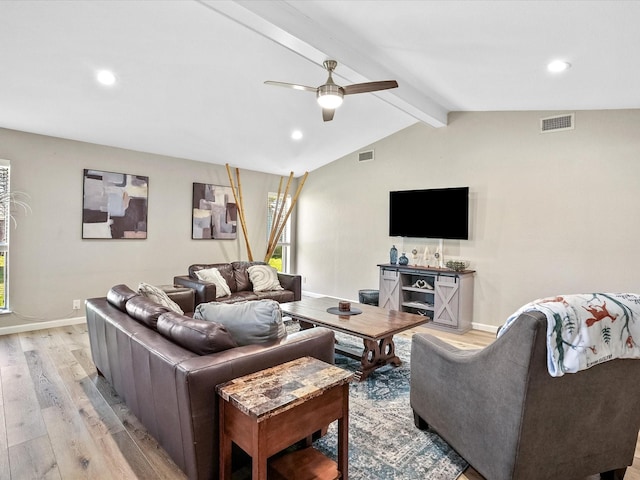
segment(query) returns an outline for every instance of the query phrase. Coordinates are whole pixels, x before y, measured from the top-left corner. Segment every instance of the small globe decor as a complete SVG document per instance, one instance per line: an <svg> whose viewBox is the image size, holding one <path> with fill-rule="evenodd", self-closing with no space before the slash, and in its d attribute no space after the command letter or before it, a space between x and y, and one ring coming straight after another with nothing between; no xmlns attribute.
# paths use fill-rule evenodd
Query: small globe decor
<svg viewBox="0 0 640 480"><path fill-rule="evenodd" d="M469 261L461 260L448 260L445 264L447 268L448 268L455 271L462 271L466 270L469 266L470 262Z"/></svg>

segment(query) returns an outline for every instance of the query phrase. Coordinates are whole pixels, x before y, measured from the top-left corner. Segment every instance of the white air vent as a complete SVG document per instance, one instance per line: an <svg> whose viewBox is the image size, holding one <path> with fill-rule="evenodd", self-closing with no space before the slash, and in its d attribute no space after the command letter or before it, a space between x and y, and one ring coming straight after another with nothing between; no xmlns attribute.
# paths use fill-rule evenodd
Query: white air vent
<svg viewBox="0 0 640 480"><path fill-rule="evenodd" d="M570 113L572 114L567 114L548 117L540 119L540 129L541 133L546 133L570 130L574 129L574 113Z"/></svg>
<svg viewBox="0 0 640 480"><path fill-rule="evenodd" d="M358 161L361 162L370 161L374 160L374 150L368 150L370 151L365 151L359 152L358 157Z"/></svg>

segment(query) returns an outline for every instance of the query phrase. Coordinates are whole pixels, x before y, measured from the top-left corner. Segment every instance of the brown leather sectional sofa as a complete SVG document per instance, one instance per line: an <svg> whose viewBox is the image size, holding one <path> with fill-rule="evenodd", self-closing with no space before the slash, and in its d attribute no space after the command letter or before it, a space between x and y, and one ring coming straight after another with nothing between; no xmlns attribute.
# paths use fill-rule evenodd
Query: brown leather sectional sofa
<svg viewBox="0 0 640 480"><path fill-rule="evenodd" d="M302 276L278 272L278 278L283 290L263 292L254 292L247 269L253 265L266 265L266 262L258 262L237 261L232 263L198 264L191 265L188 270L188 275L174 276L174 284L191 288L196 291L196 305L214 301L229 303L249 300L272 299L280 303L301 300L301 284ZM216 284L200 281L196 275L196 271L209 268L217 268L226 281L231 291L231 295L223 297L216 298Z"/></svg>
<svg viewBox="0 0 640 480"><path fill-rule="evenodd" d="M214 324L179 315L137 294L123 284L112 288L106 297L86 300L86 316L93 360L99 373L110 383L129 408L190 479L218 479L218 399L214 387L229 380L304 356L311 356L329 363L334 363L334 333L328 329L316 328L290 334L282 339L265 343L232 348L207 354L200 353L223 348L226 331L214 328ZM194 295L191 290L168 295L187 313L194 310ZM175 327L168 335L167 325Z"/></svg>

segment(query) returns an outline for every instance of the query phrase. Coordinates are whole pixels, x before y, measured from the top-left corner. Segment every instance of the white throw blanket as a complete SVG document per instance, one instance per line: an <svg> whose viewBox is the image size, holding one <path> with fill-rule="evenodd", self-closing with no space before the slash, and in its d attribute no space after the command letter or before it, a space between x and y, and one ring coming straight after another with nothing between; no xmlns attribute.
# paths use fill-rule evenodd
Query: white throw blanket
<svg viewBox="0 0 640 480"><path fill-rule="evenodd" d="M617 358L640 359L640 346L637 342L640 338L640 295L635 294L605 293L563 295L552 298L540 299L525 305L508 318L498 335L502 335L522 312L539 311L546 315L548 321L547 332L547 364L550 375L556 377L586 369L603 362Z"/></svg>

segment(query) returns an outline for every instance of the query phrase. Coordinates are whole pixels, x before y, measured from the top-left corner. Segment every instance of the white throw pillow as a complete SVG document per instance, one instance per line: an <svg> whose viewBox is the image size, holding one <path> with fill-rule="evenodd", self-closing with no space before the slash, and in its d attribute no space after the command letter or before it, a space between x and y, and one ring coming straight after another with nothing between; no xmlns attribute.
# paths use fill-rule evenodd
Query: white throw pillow
<svg viewBox="0 0 640 480"><path fill-rule="evenodd" d="M251 283L253 284L253 291L256 292L283 290L278 279L277 270L273 267L269 265L254 265L247 268Z"/></svg>
<svg viewBox="0 0 640 480"><path fill-rule="evenodd" d="M138 285L138 293L161 305L166 307L173 311L182 315L184 312L177 303L170 299L166 293L158 287L142 282Z"/></svg>
<svg viewBox="0 0 640 480"><path fill-rule="evenodd" d="M195 274L199 280L206 282L213 283L216 285L216 298L227 296L231 294L230 288L222 275L217 268L211 268L207 269L202 269L195 272Z"/></svg>

